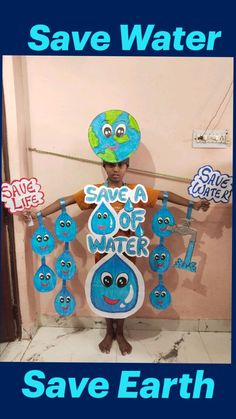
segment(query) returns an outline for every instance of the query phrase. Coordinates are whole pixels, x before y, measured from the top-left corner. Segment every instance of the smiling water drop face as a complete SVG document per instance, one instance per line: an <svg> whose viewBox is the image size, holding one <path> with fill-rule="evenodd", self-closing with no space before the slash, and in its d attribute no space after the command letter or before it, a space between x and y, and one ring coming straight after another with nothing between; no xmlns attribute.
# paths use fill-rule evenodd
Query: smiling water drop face
<svg viewBox="0 0 236 419"><path fill-rule="evenodd" d="M166 208L161 208L154 216L152 220L152 229L154 233L160 237L167 237L171 235L172 233L171 227L175 226L175 221L174 217L170 211Z"/></svg>
<svg viewBox="0 0 236 419"><path fill-rule="evenodd" d="M110 205L103 202L93 211L93 212L90 217L89 222L89 227L92 233L98 235L113 235L117 232L118 228L117 221L117 216L115 211Z"/></svg>
<svg viewBox="0 0 236 419"><path fill-rule="evenodd" d="M45 264L42 264L35 274L33 279L34 285L37 291L42 292L49 292L55 288L57 279L55 274L50 267Z"/></svg>
<svg viewBox="0 0 236 419"><path fill-rule="evenodd" d="M92 281L91 288L91 299L95 307L101 310L109 313L127 311L134 307L137 301L138 289L138 284L136 276L133 270L124 261L120 259L118 255L114 255L106 262L95 271Z"/></svg>
<svg viewBox="0 0 236 419"><path fill-rule="evenodd" d="M65 280L69 280L73 278L76 272L76 264L74 259L70 251L69 250L65 250L57 259L55 265L55 269L57 274L61 279Z"/></svg>
<svg viewBox="0 0 236 419"><path fill-rule="evenodd" d="M150 297L150 301L153 307L160 310L164 310L168 308L171 303L171 295L167 288L162 285L161 283L154 288L150 294L149 299Z"/></svg>
<svg viewBox="0 0 236 419"><path fill-rule="evenodd" d="M163 273L169 269L170 264L171 260L171 256L169 250L162 244L160 244L153 250L149 256L149 263L151 268L154 272Z"/></svg>
<svg viewBox="0 0 236 419"><path fill-rule="evenodd" d="M44 256L51 253L54 249L55 245L55 241L54 237L50 231L45 227L41 224L34 233L31 240L31 245L34 252L42 256Z"/></svg>
<svg viewBox="0 0 236 419"><path fill-rule="evenodd" d="M77 229L75 221L74 221L70 215L65 212L64 212L56 219L55 224L55 233L58 239L64 242L68 242L73 241L76 237Z"/></svg>
<svg viewBox="0 0 236 419"><path fill-rule="evenodd" d="M63 286L61 290L56 296L54 302L54 306L57 313L62 316L67 316L71 315L74 311L76 306L76 303L74 298L72 294L68 291L66 287Z"/></svg>
<svg viewBox="0 0 236 419"><path fill-rule="evenodd" d="M96 314L104 315L104 317L119 318L124 318L137 311L142 305L144 298L144 287L142 275L133 263L123 255L114 254L113 256L108 255L101 259L90 271L86 280L86 296L90 306Z"/></svg>

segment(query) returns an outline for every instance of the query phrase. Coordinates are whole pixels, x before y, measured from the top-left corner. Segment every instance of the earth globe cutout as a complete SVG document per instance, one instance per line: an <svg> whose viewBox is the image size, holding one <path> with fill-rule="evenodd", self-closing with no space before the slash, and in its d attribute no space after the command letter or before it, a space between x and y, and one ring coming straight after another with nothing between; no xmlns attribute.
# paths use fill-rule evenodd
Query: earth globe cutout
<svg viewBox="0 0 236 419"><path fill-rule="evenodd" d="M91 148L98 157L107 162L114 163L122 161L130 157L137 149L139 145L141 137L140 129L137 122L133 116L127 112L122 110L108 110L96 116L93 120L88 131L88 137Z"/></svg>

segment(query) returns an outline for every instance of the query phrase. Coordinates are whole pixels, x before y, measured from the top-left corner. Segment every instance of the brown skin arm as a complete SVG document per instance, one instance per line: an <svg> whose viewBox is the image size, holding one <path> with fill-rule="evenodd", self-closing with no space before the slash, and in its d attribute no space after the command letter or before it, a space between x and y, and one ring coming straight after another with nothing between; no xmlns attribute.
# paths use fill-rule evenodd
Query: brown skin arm
<svg viewBox="0 0 236 419"><path fill-rule="evenodd" d="M187 207L189 203L189 200L169 191L168 194L168 201L175 204ZM42 216L45 217L56 212L60 210L61 206L60 205L60 200L58 199L48 206L44 208L41 212ZM206 211L208 210L210 206L210 202L205 200L200 200L196 202L194 202L193 209L198 210L203 209L201 210ZM29 220L31 216L33 220L37 218L36 214L38 212L37 211L25 211L21 214L23 215L23 220L27 223ZM64 198L65 202L65 206L68 206L76 203L76 202L73 195L71 195ZM161 190L158 199L162 200L164 196L164 192L162 191Z"/></svg>
<svg viewBox="0 0 236 419"><path fill-rule="evenodd" d="M58 199L51 204L46 207L42 210L41 211L42 216L45 217L58 211L61 209L60 200L61 199ZM23 218L26 223L29 221L30 217L32 217L32 219L37 219L36 213L39 211L26 211L22 213L23 217ZM64 198L65 202L65 206L68 206L76 203L76 202L73 195L71 195Z"/></svg>
<svg viewBox="0 0 236 419"><path fill-rule="evenodd" d="M189 204L190 200L182 197L174 193L170 192L168 192L168 202L187 207ZM204 211L206 211L208 210L210 206L210 202L206 200L200 200L195 202L194 201L193 208L197 211L201 209ZM158 199L160 199L162 200L164 196L164 192L162 191L161 190Z"/></svg>

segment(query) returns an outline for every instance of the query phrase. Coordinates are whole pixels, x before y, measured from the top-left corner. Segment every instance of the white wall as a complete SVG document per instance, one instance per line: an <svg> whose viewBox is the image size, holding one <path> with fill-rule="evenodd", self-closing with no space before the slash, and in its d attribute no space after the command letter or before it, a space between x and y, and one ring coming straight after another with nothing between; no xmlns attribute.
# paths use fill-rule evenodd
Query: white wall
<svg viewBox="0 0 236 419"><path fill-rule="evenodd" d="M5 92L7 105L7 124L11 125L11 100L15 101L15 108L25 128L24 141L30 147L99 161L88 144L87 131L93 118L102 111L114 108L128 110L138 121L142 134L142 144L131 160L132 168L191 178L201 165L210 164L216 169L231 175L232 169L232 146L225 149L192 149L192 129L205 129L216 112L233 77L233 62L231 58L101 57L47 57L31 56L13 58L14 74L8 74L7 64L12 57L4 57L5 73ZM147 295L157 282L146 260L138 262L144 274L147 296L143 307L136 316L191 319L199 318L230 319L231 310L231 204L213 204L208 214L194 213L196 221L193 225L198 231L198 243L195 249L195 258L199 266L197 274L170 269L165 276L165 283L172 293L173 304L167 311L160 313L151 308ZM46 204L82 189L85 184L104 181L103 169L95 165L27 151L24 168L17 162L19 176L27 174L37 177L45 193ZM79 238L71 246L77 261L79 274L70 285L78 301L76 315L92 315L86 304L84 293L84 283L87 271L93 263L93 257L87 253L85 242L87 212L81 214L75 205L68 210L75 218L80 229ZM170 190L186 197L188 184L132 174L128 174L127 181L137 182L163 190ZM228 96L214 120L209 128L227 129L232 140L232 97ZM54 315L53 301L57 291L46 295L34 294L33 303L39 313ZM167 242L174 259L184 255L186 245L181 237L174 237ZM20 152L14 157L14 151L17 147L13 136L9 134L10 160L12 173L17 160L22 159ZM31 302L21 285L25 282L24 276L19 276L23 313ZM155 211L151 210L146 225L146 232L152 239L152 246L159 241L151 233L150 220ZM170 206L178 220L185 215L183 208ZM53 264L62 247L60 245L48 261ZM12 94L7 78L20 87ZM51 228L56 215L45 222ZM22 147L22 139L19 133L18 138L18 150ZM34 257L34 270L39 262ZM26 265L31 263L28 258Z"/></svg>

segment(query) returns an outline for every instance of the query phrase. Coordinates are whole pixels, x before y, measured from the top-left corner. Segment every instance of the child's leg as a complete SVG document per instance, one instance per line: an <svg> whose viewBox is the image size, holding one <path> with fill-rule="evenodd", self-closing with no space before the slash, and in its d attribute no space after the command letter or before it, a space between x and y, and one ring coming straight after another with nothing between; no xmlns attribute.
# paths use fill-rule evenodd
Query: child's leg
<svg viewBox="0 0 236 419"><path fill-rule="evenodd" d="M100 342L99 347L102 352L106 353L110 353L110 351L112 344L112 340L116 339L120 350L122 355L130 354L132 350L132 347L125 338L123 333L124 319L114 319L106 318L106 326L107 326L105 338ZM135 264L136 260L136 258L135 257L131 257L125 254L125 256ZM96 263L102 256L103 258L105 255L97 254L98 255L99 259L94 258Z"/></svg>
<svg viewBox="0 0 236 419"><path fill-rule="evenodd" d="M118 345L122 355L130 354L132 350L132 347L126 339L125 339L123 330L124 328L124 320L126 319L117 319L116 322L116 333L115 337L117 341ZM130 256L126 254L125 255L132 263L136 264L136 258Z"/></svg>
<svg viewBox="0 0 236 419"><path fill-rule="evenodd" d="M106 319L106 334L104 339L100 342L99 347L102 353L110 353L111 345L112 347L112 342L115 338L115 333L113 327L113 319L107 318Z"/></svg>
<svg viewBox="0 0 236 419"><path fill-rule="evenodd" d="M118 319L116 320L117 324L116 331L116 336L115 336L120 350L122 355L130 354L132 350L132 347L125 338L124 335L123 331L124 325L124 319Z"/></svg>

